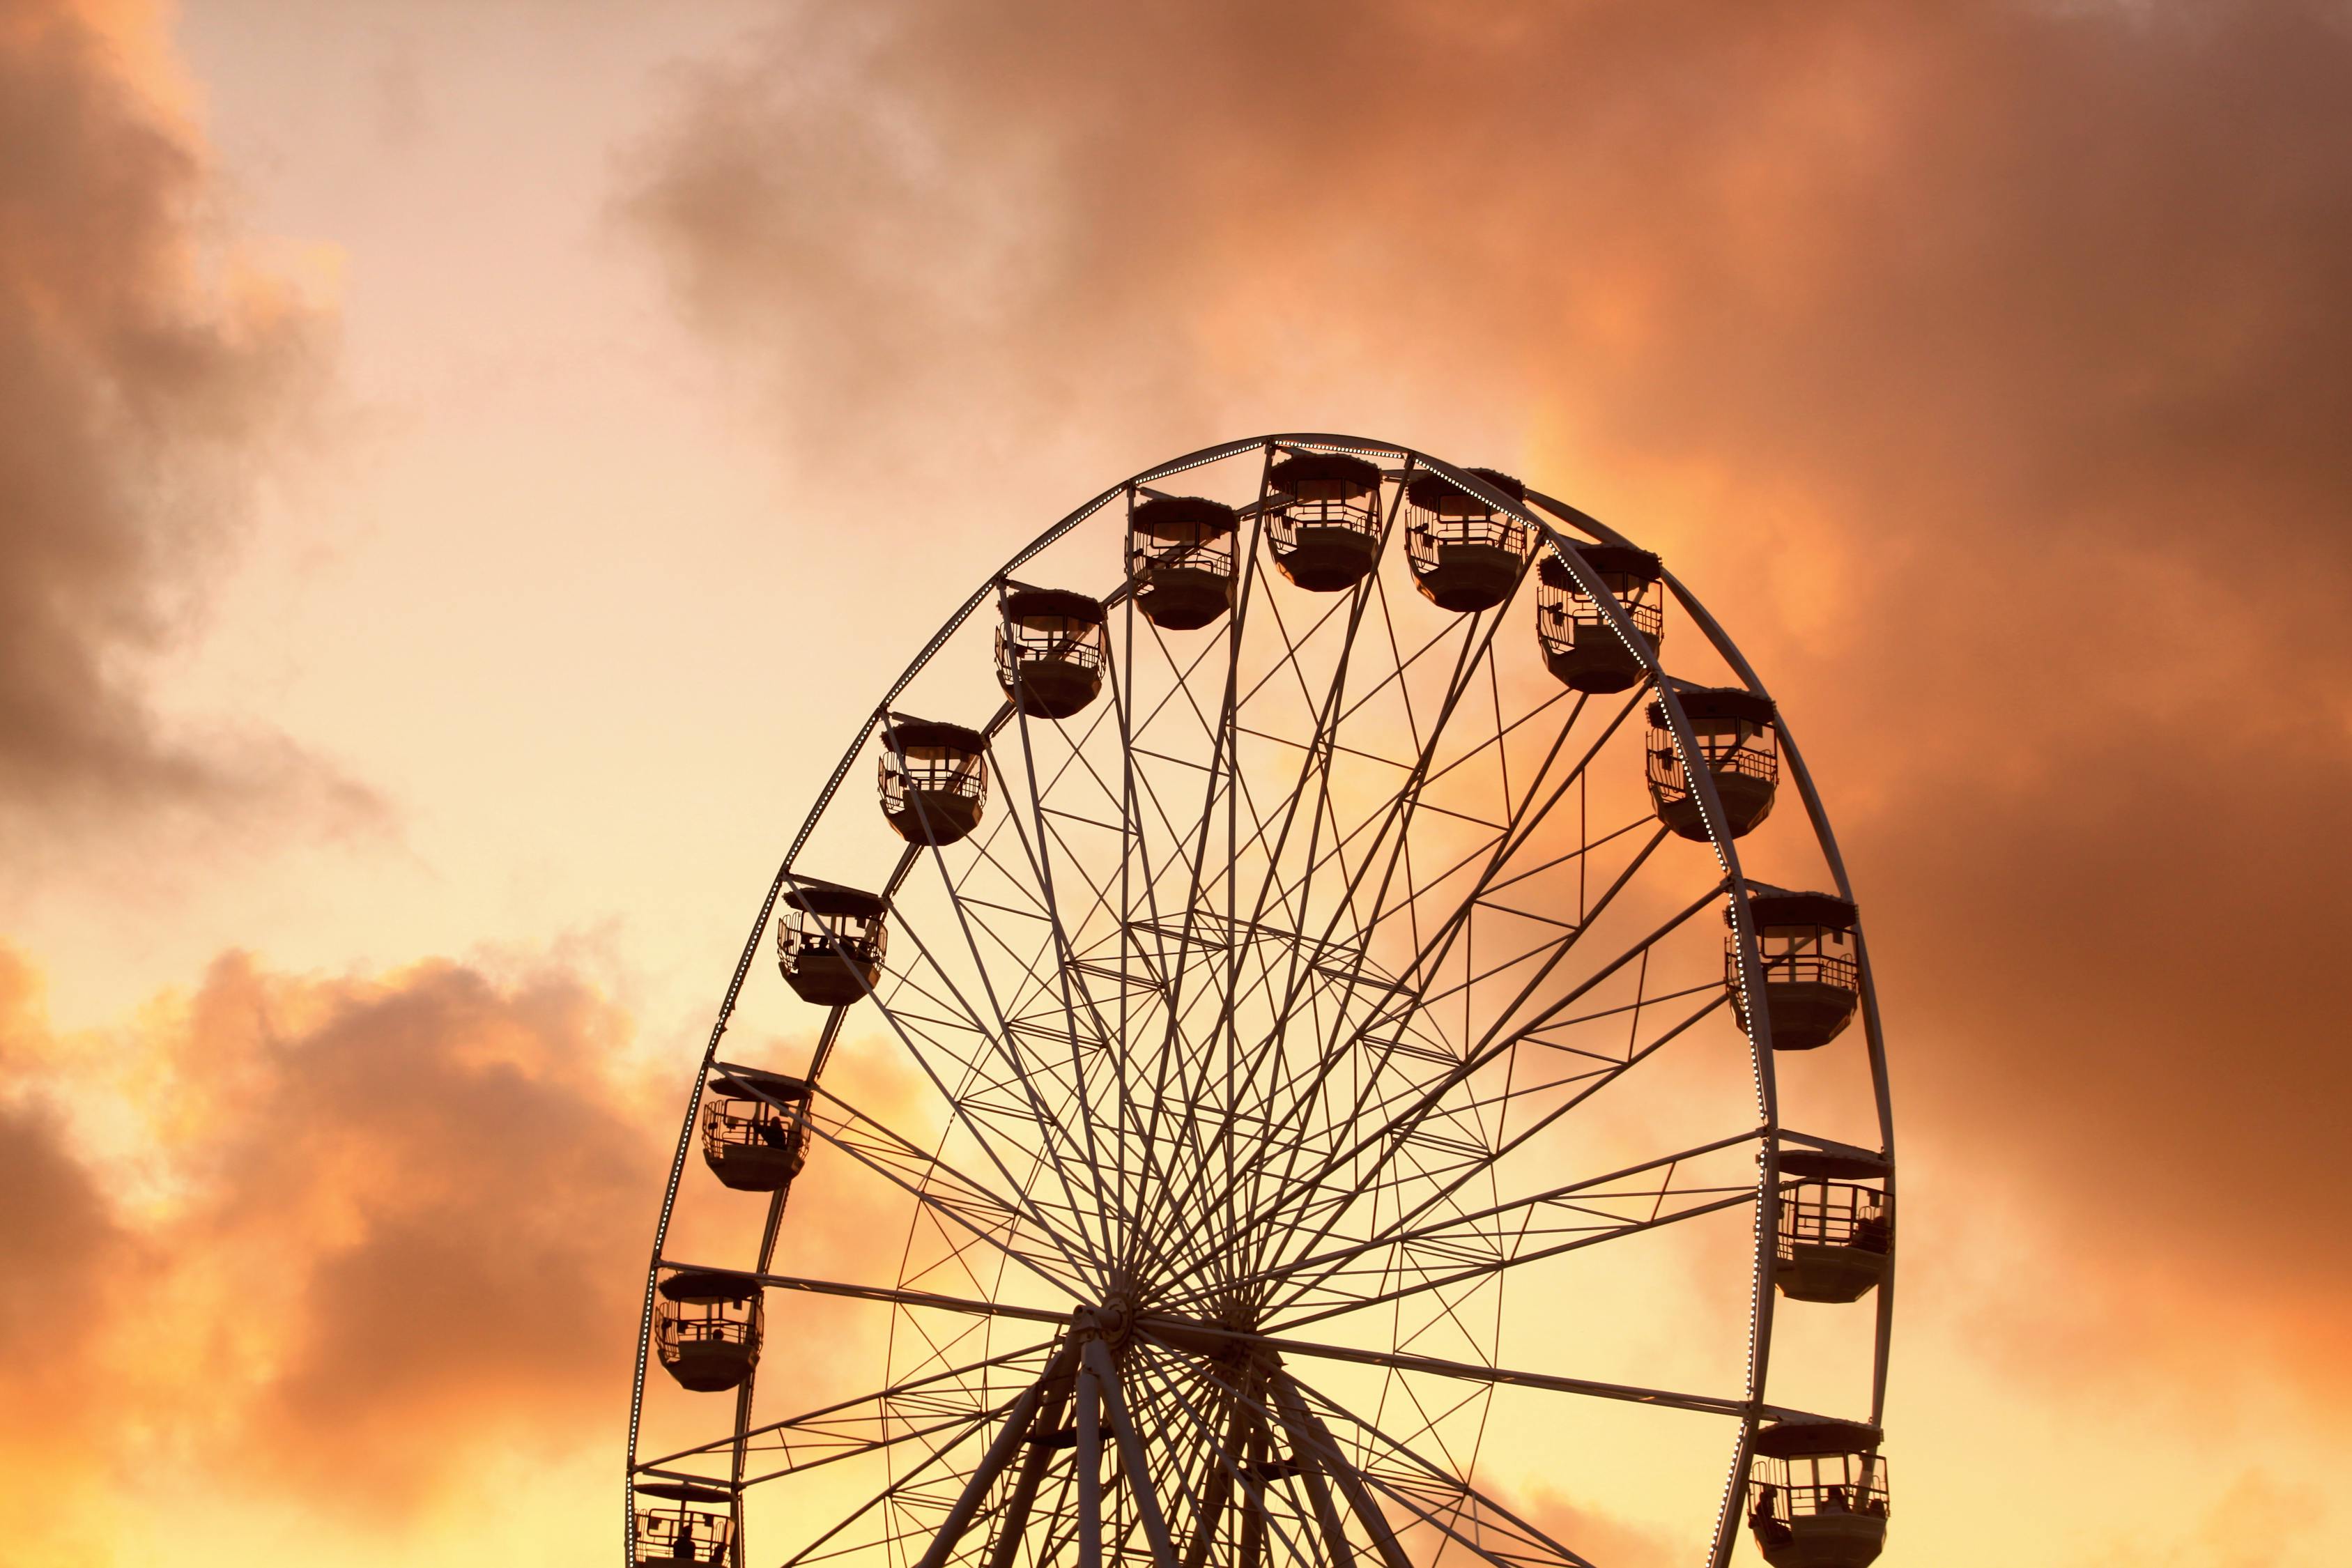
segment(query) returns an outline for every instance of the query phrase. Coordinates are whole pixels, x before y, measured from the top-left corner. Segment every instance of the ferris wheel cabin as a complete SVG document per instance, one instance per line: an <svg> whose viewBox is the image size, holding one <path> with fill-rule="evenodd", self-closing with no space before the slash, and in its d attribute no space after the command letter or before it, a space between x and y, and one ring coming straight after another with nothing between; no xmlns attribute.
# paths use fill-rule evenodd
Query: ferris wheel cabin
<svg viewBox="0 0 2352 1568"><path fill-rule="evenodd" d="M1538 562L1538 633L1547 668L1569 689L1588 694L1608 694L1628 689L1643 679L1643 660L1622 638L1600 604L1584 591L1568 564L1547 550ZM1571 545L1619 604L1654 658L1662 642L1664 619L1661 563L1654 553L1631 546L1591 543Z"/></svg>
<svg viewBox="0 0 2352 1568"><path fill-rule="evenodd" d="M1406 552L1419 589L1429 600L1452 612L1471 614L1502 605L1513 595L1525 568L1531 542L1529 526L1433 471L1418 475L1406 485L1410 515ZM1525 502L1525 487L1517 478L1486 468L1463 470L1515 502Z"/></svg>
<svg viewBox="0 0 2352 1568"><path fill-rule="evenodd" d="M1773 1270L1774 1283L1788 1299L1820 1303L1854 1302L1884 1282L1891 1268L1893 1248L1893 1199L1883 1186L1892 1169L1885 1159L1860 1152L1783 1150L1778 1162L1783 1183L1780 1194L1778 1247Z"/></svg>
<svg viewBox="0 0 2352 1568"><path fill-rule="evenodd" d="M745 1276L715 1271L678 1269L667 1274L657 1287L656 1341L661 1364L682 1387L698 1392L717 1392L737 1387L750 1377L759 1360L763 1322L760 1285Z"/></svg>
<svg viewBox="0 0 2352 1568"><path fill-rule="evenodd" d="M1135 503L1129 517L1128 556L1136 605L1153 625L1164 630L1191 630L1203 627L1229 612L1234 601L1235 569L1234 537L1240 521L1235 509L1205 498L1155 496Z"/></svg>
<svg viewBox="0 0 2352 1568"><path fill-rule="evenodd" d="M1774 803L1779 774L1775 709L1769 698L1737 688L1692 688L1677 693L1695 736L1702 763L1711 776L1732 837L1742 837L1767 819ZM1699 799L1692 789L1662 705L1654 700L1649 706L1647 778L1654 805L1662 822L1679 837L1704 842L1708 836Z"/></svg>
<svg viewBox="0 0 2352 1568"><path fill-rule="evenodd" d="M714 1487L676 1482L654 1482L636 1485L634 1515L634 1560L638 1568L686 1568L689 1565L730 1563L735 1532L731 1492Z"/></svg>
<svg viewBox="0 0 2352 1568"><path fill-rule="evenodd" d="M1790 891L1751 883L1748 908L1757 933L1772 1044L1776 1050L1810 1050L1825 1045L1839 1036L1856 1015L1860 997L1859 973L1854 955L1855 906L1836 895ZM1736 933L1726 943L1726 983L1736 1016L1748 1026Z"/></svg>
<svg viewBox="0 0 2352 1568"><path fill-rule="evenodd" d="M803 1000L828 1007L846 1005L866 996L880 978L887 942L887 902L875 894L833 884L804 881L782 894L785 910L775 926L779 964L782 976Z"/></svg>
<svg viewBox="0 0 2352 1568"><path fill-rule="evenodd" d="M1106 661L1104 605L1089 595L1061 590L1022 588L1005 594L994 647L999 685L1024 714L1057 721L1075 715L1090 704L1101 689Z"/></svg>
<svg viewBox="0 0 2352 1568"><path fill-rule="evenodd" d="M785 1190L805 1163L810 1140L807 1109L812 1089L806 1081L781 1075L740 1071L712 1078L707 1087L702 1117L702 1148L707 1165L722 1184L733 1190L772 1193Z"/></svg>
<svg viewBox="0 0 2352 1568"><path fill-rule="evenodd" d="M961 841L977 827L984 813L987 781L984 738L975 730L950 723L892 716L885 721L878 768L878 795L887 822L906 841L943 846Z"/></svg>
<svg viewBox="0 0 2352 1568"><path fill-rule="evenodd" d="M1752 1445L1748 1492L1749 1527L1766 1561L1775 1568L1866 1568L1884 1550L1889 1512L1886 1461L1876 1452L1883 1437L1876 1428L1856 1423L1825 1420L1783 1420L1759 1430Z"/></svg>
<svg viewBox="0 0 2352 1568"><path fill-rule="evenodd" d="M1307 452L1290 455L1274 463L1268 472L1267 535L1275 563L1296 584L1312 592L1339 592L1352 587L1373 570L1380 556L1382 531L1380 506L1381 469L1372 462L1345 454Z"/></svg>

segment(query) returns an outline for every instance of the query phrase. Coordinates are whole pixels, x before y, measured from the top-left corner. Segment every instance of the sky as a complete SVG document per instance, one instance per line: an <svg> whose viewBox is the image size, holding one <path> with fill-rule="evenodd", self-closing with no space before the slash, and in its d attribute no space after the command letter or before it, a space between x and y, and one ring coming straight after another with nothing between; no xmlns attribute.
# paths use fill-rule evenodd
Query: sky
<svg viewBox="0 0 2352 1568"><path fill-rule="evenodd" d="M1510 5L744 3L5 0L0 32L0 1527L16 1550L122 1565L313 1555L361 1564L570 1562L609 1550L637 1294L675 1117L747 919L796 822L890 673L1021 540L1127 473L1212 441L1283 428L1356 431L1521 474L1655 548L1727 624L1801 732L1869 921L1905 1155L1904 1279L1888 1424L1901 1510L1888 1562L2300 1565L2352 1544L2352 1200L2339 1177L2352 715L2352 11L2318 2ZM1622 1561L1664 1560L1627 1525Z"/></svg>

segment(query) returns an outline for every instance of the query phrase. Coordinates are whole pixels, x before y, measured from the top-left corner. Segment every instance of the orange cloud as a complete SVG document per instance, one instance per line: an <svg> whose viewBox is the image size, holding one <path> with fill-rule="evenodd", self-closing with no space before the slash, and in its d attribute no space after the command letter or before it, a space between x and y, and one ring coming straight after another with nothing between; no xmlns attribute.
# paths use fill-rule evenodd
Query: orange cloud
<svg viewBox="0 0 2352 1568"><path fill-rule="evenodd" d="M1563 1496L1539 1491L1519 1502L1528 1521L1552 1540L1569 1544L1591 1561L1621 1568L1663 1568L1685 1557L1681 1543L1624 1523L1604 1510L1578 1506Z"/></svg>
<svg viewBox="0 0 2352 1568"><path fill-rule="evenodd" d="M0 1529L21 1548L94 1556L105 1538L94 1476L127 1415L109 1351L135 1290L146 1250L67 1135L56 1100L26 1087L40 1040L37 977L12 953L0 947L0 1085L11 1086L0 1097L0 1183L10 1197L0 1208L0 1400L14 1415L0 1428L0 1462L14 1479L0 1493Z"/></svg>
<svg viewBox="0 0 2352 1568"><path fill-rule="evenodd" d="M308 979L270 974L230 954L191 997L163 1002L123 1036L59 1046L28 1005L8 1014L0 1057L56 1086L0 1109L0 1152L15 1194L0 1234L8 1283L0 1289L0 1360L15 1400L59 1413L67 1426L45 1434L46 1462L82 1479L116 1480L152 1464L189 1464L218 1487L397 1520L496 1458L560 1452L614 1424L626 1384L646 1242L666 1152L661 1121L625 1063L630 1020L580 976L553 968L507 975L440 961L377 978ZM107 1078L127 1079L135 1110L106 1113ZM59 1110L75 1094L88 1131L69 1135ZM23 998L30 978L14 959L4 977Z"/></svg>
<svg viewBox="0 0 2352 1568"><path fill-rule="evenodd" d="M2057 1236L2098 1235L2110 1279L2233 1280L2214 1310L2295 1361L2352 1331L2346 1255L2311 1240L2352 1230L2331 1117L2352 1088L2335 986L2352 755L2352 32L2318 6L1717 5L1433 7L1414 4L1091 7L1046 0L981 11L902 0L844 24L812 15L681 77L672 119L637 151L626 209L671 272L681 310L764 384L807 465L881 464L912 497L897 527L966 526L965 500L1062 471L1072 500L1140 462L1240 429L1359 427L1525 471L1659 548L1739 635L1807 744L1868 911L1891 1026L1899 1124L1994 1206Z"/></svg>
<svg viewBox="0 0 2352 1568"><path fill-rule="evenodd" d="M498 1510L484 1478L515 1473L599 1487L617 1463L648 1241L671 1147L683 1068L647 1078L629 1016L583 975L556 963L492 967L435 959L384 974L329 977L275 974L240 952L221 957L193 993L163 994L120 1029L60 1037L43 1018L35 970L0 946L0 1174L13 1198L0 1212L0 1398L43 1417L0 1432L0 1459L12 1467L0 1521L12 1541L94 1557L133 1538L117 1516L125 1502L149 1508L180 1484L254 1521L281 1511L383 1540L436 1525L455 1506ZM821 1160L796 1210L787 1268L849 1279L886 1278L904 1242L903 1207ZM879 1360L869 1316L822 1297L780 1302L775 1332L839 1352L814 1367L783 1358L765 1411L782 1415ZM853 1051L844 1081L886 1111L906 1099L904 1075ZM701 1221L679 1236L688 1254L740 1266L744 1238ZM687 1412L700 1440L732 1409L706 1402ZM715 1191L697 1160L688 1175L698 1201Z"/></svg>
<svg viewBox="0 0 2352 1568"><path fill-rule="evenodd" d="M616 1060L630 1031L625 1016L576 976L558 970L500 980L459 964L431 962L376 981L303 982L268 977L235 955L217 963L166 1048L184 1080L211 1086L215 1102L180 1134L173 1157L192 1183L173 1227L193 1279L234 1320L218 1330L259 1363L238 1434L274 1471L307 1481L320 1495L397 1507L462 1470L474 1442L544 1444L609 1410L630 1353L636 1265L659 1173L659 1139ZM368 1476L364 1490L333 1478Z"/></svg>

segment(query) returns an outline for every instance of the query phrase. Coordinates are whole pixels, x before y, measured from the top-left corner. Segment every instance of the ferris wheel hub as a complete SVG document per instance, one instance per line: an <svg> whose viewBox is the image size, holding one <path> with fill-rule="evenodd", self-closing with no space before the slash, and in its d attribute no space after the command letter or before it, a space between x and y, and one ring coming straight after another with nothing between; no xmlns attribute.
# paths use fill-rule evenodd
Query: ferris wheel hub
<svg viewBox="0 0 2352 1568"><path fill-rule="evenodd" d="M1073 1313L1073 1326L1079 1336L1097 1338L1113 1352L1122 1350L1134 1332L1136 1311L1132 1297L1126 1289L1114 1289L1097 1305L1078 1307Z"/></svg>

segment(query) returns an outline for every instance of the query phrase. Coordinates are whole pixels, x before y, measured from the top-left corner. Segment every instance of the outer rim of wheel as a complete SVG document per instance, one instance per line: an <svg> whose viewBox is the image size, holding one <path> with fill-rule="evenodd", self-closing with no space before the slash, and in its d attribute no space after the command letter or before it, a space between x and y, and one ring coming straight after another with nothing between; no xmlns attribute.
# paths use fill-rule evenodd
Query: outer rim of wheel
<svg viewBox="0 0 2352 1568"><path fill-rule="evenodd" d="M1642 666L1672 733L1728 892L1727 916L1738 943L1742 991L1762 994L1762 957L1748 906L1749 885L1709 769L1688 764L1700 750L1674 679L1621 605L1571 545L1575 535L1610 544L1639 544L1590 514L1529 487L1523 501L1495 489L1471 471L1399 443L1324 433L1276 433L1222 443L1152 466L1108 488L1044 531L971 592L919 650L864 720L799 827L764 897L696 1069L659 1211L643 1299L630 1404L626 1464L623 1479L623 1563L635 1563L635 1496L644 1396L664 1247L692 1148L704 1092L740 993L800 854L891 706L1005 579L1120 497L1190 469L1276 447L1394 459L1433 471L1534 531L1539 550L1550 550ZM1771 1275L1779 1220L1780 1123L1769 1008L1747 1007L1745 1026L1761 1118L1746 1406L1723 1486L1709 1563L1717 1568L1728 1560L1738 1521L1737 1500L1748 1469L1756 1433L1766 1414L1775 1294ZM1895 1138L1883 1031L1863 922L1858 913L1853 935L1862 1025L1891 1203L1895 1194ZM1853 900L1852 885L1827 815L1788 718L1776 705L1775 727L1781 761L1804 805L1810 826L1839 897ZM1666 590L1749 692L1770 694L1723 627L1681 580L1668 570L1661 574ZM1895 1262L1893 1257L1876 1293L1870 1424L1883 1424L1892 1332ZM831 1011L810 1076L814 1082L842 1016ZM740 1443L750 1415L748 1388L738 1403L736 1438Z"/></svg>

